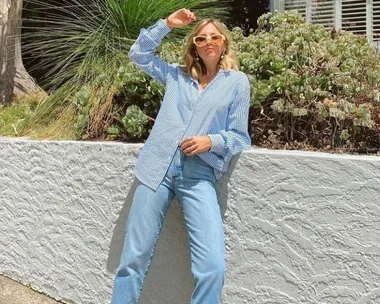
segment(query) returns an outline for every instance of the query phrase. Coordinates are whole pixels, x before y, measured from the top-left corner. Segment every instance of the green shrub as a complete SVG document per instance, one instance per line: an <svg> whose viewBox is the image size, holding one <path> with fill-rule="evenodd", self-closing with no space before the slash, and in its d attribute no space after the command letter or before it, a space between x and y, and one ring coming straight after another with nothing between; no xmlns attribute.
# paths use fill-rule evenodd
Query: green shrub
<svg viewBox="0 0 380 304"><path fill-rule="evenodd" d="M157 109L158 104L152 104L148 97L160 89L156 84L148 85L150 79L132 86L137 76L127 76L121 79L117 73L119 67L128 64L128 51L143 27L147 28L159 19L168 16L174 11L185 6L189 9L196 10L198 18L209 16L222 17L226 15L225 1L209 0L100 0L76 0L57 5L56 1L36 0L25 0L25 10L29 10L30 19L23 19L25 33L23 40L23 56L33 57L33 68L43 74L43 87L51 91L49 97L36 108L32 116L24 121L22 133L27 136L39 125L47 126L50 119L71 121L70 114L76 110L78 117L75 124L75 133L78 138L102 138L110 127L124 116L127 106L121 102L119 97L132 90L132 95L126 95L128 104L137 95L143 98L148 105L135 104L144 111L153 108ZM190 28L184 28L169 34L170 39L180 39ZM150 93L141 92L143 88L151 88L154 92ZM120 89L120 81L128 84L125 89ZM138 80L147 78L143 78L138 75ZM130 77L131 81L124 82ZM88 98L83 95L88 93ZM119 70L120 74L125 73Z"/></svg>
<svg viewBox="0 0 380 304"><path fill-rule="evenodd" d="M107 128L107 132L110 138L133 141L146 139L149 134L155 118L161 105L164 94L164 87L159 83L138 69L133 63L130 62L126 65L119 68L117 75L117 93L114 100L115 110L113 115L114 119L110 127ZM160 52L162 59L168 62L180 62L182 54L182 47L180 43L175 43L168 41L162 44Z"/></svg>
<svg viewBox="0 0 380 304"><path fill-rule="evenodd" d="M306 24L299 13L292 11L283 13L266 14L258 19L259 29L253 34L245 38L239 29L234 29L233 33L242 70L249 75L252 87L251 135L258 145L282 145L286 143L309 145L318 148L345 148L349 149L380 148L379 126L380 122L379 82L380 78L380 63L377 49L368 44L365 37L342 31L338 32L333 29L327 30L322 25Z"/></svg>
<svg viewBox="0 0 380 304"><path fill-rule="evenodd" d="M306 24L301 15L295 12L264 14L258 21L259 27L257 31L247 37L243 36L241 29L236 28L231 31L242 70L249 76L252 88L250 122L250 131L255 144L279 147L290 144L296 147L314 147L318 149L343 148L353 150L378 148L380 144L379 134L380 112L380 63L378 59L377 49L368 44L366 38L342 31L329 30L320 25ZM138 70L131 63L119 70L119 91L128 105L136 104L151 120L145 120L148 131L156 115L164 92L163 87ZM162 46L160 56L170 62L180 62L182 47L166 41ZM145 138L149 133L143 134L138 129L138 138ZM119 115L125 112L125 106Z"/></svg>
<svg viewBox="0 0 380 304"><path fill-rule="evenodd" d="M250 132L255 144L281 148L285 145L297 148L331 149L335 148L366 151L380 148L380 62L376 47L368 44L366 38L342 31L327 29L320 25L306 24L301 15L295 12L266 14L259 18L257 31L245 37L241 29L236 28L231 31L241 68L249 76L251 88ZM75 106L77 114L76 131L78 138L95 138L107 136L111 139L131 141L141 141L147 138L162 101L164 89L161 85L139 70L130 62L123 60L122 66L117 69L112 81L104 81L101 71L97 72L97 77L94 82L84 84L76 90L68 100ZM159 51L161 58L169 62L181 62L182 43L165 40Z"/></svg>

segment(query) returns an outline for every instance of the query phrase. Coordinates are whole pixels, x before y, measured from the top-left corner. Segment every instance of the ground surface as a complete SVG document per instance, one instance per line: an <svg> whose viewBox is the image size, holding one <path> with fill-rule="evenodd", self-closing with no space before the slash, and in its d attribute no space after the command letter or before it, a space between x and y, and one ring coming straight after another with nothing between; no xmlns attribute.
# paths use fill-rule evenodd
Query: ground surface
<svg viewBox="0 0 380 304"><path fill-rule="evenodd" d="M34 291L30 288L23 285L8 278L0 275L0 304L57 304L61 304L61 302L58 302L45 295Z"/></svg>

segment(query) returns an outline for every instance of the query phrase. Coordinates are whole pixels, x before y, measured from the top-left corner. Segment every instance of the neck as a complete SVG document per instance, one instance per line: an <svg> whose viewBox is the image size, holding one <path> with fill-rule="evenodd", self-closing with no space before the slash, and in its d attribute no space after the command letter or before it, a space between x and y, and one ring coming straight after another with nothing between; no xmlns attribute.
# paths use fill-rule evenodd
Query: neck
<svg viewBox="0 0 380 304"><path fill-rule="evenodd" d="M218 63L205 63L206 71L206 76L208 75L212 75L216 74L219 70L219 68Z"/></svg>

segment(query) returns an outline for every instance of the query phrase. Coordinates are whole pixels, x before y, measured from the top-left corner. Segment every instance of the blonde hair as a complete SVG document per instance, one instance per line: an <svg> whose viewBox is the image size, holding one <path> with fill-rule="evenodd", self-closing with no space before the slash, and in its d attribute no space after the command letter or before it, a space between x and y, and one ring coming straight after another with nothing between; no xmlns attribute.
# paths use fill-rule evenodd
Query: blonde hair
<svg viewBox="0 0 380 304"><path fill-rule="evenodd" d="M183 58L185 65L182 70L190 75L195 79L199 81L206 72L206 68L201 58L197 61L196 47L193 41L193 37L197 35L205 25L211 23L217 28L219 32L225 36L225 50L223 58L220 58L219 65L223 70L227 71L232 69L239 70L239 64L236 56L234 52L231 48L232 40L225 25L221 21L214 19L209 18L199 21L194 27L188 38L184 51Z"/></svg>

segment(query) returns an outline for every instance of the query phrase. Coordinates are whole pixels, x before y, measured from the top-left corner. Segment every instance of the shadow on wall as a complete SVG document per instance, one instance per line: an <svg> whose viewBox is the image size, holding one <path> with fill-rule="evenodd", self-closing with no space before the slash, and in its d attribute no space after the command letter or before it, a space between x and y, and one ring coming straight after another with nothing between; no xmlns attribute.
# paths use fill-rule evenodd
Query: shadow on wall
<svg viewBox="0 0 380 304"><path fill-rule="evenodd" d="M141 296L141 303L174 303L172 304L189 303L193 289L193 278L191 273L189 249L188 244L188 237L181 208L178 201L175 197L167 213L157 246L153 261L146 278ZM128 193L115 225L110 245L110 249L107 262L107 270L111 273L116 273L123 247L125 231L125 226L136 188L138 183L137 179L135 179ZM223 219L224 219L227 208L228 194L228 186L231 175L240 157L235 155L231 160L229 169L217 183L217 193Z"/></svg>
<svg viewBox="0 0 380 304"><path fill-rule="evenodd" d="M217 183L216 188L219 204L221 209L221 213L224 220L225 214L227 209L228 193L229 193L228 188L229 182L232 174L239 160L241 155L240 154L232 157L229 164L229 168L228 170Z"/></svg>

